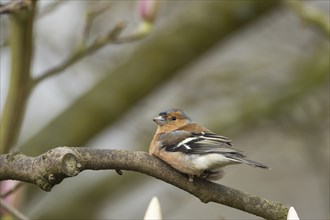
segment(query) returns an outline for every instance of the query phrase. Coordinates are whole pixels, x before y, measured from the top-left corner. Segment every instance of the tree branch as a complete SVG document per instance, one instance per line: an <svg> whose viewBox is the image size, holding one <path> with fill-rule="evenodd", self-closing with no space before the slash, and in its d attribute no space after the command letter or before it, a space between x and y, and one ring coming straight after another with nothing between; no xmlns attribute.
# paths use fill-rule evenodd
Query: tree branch
<svg viewBox="0 0 330 220"><path fill-rule="evenodd" d="M90 33L92 26L95 20L111 8L111 4L103 5L105 4L95 4L93 1L93 7L85 13L85 24L83 30L82 38L82 42L80 42L84 45L87 43ZM101 2L99 3L103 3L105 2Z"/></svg>
<svg viewBox="0 0 330 220"><path fill-rule="evenodd" d="M36 2L37 1L31 1L31 9L19 11L16 13L10 16L10 55L11 65L9 87L7 96L0 124L1 128L0 133L0 153L7 153L11 147L15 144L20 130L28 98L31 91L31 77L30 72L31 66L31 62L33 55L33 32ZM25 0L24 2L29 2Z"/></svg>
<svg viewBox="0 0 330 220"><path fill-rule="evenodd" d="M311 7L306 6L306 3L305 3L300 0L295 0L291 1L285 1L285 4L287 4L303 21L317 28L322 32L329 38L330 36L330 30L329 19L327 15L322 13L322 11L316 9Z"/></svg>
<svg viewBox="0 0 330 220"><path fill-rule="evenodd" d="M213 202L225 205L268 219L286 219L288 208L280 203L271 201L234 189L198 178L194 178L194 182L189 182L186 176L175 170L157 158L153 157L142 151L136 151L80 148L58 147L36 157L30 157L17 152L9 153L11 154L0 155L0 163L1 167L0 174L0 180L12 179L35 184L45 191L50 191L52 187L60 183L64 178L76 176L84 170L104 170L108 169L136 171L159 179L184 190L195 196L205 203Z"/></svg>
<svg viewBox="0 0 330 220"><path fill-rule="evenodd" d="M74 146L84 145L88 140L120 118L130 108L140 100L170 80L174 76L217 43L238 29L274 8L281 2L277 1L207 1L203 2L197 1L192 1L192 6L184 8L185 19L181 19L179 15L161 30L153 32L148 41L139 47L128 57L126 61L110 72L106 72L104 79L97 83L94 87L74 101L71 105L49 123L46 127L19 146L25 152L32 155L38 152L48 150L47 146L58 146L62 143ZM244 19L237 15L240 9L248 6L251 13ZM196 16L196 10L200 11L202 16ZM134 82L128 86L126 82Z"/></svg>
<svg viewBox="0 0 330 220"><path fill-rule="evenodd" d="M55 75L63 71L67 68L73 65L82 59L97 52L98 50L111 43L115 44L119 44L133 41L138 40L144 37L144 35L139 33L134 33L130 35L122 37L119 37L120 34L126 26L126 22L118 22L112 30L108 32L105 36L101 36L97 38L92 44L86 47L82 41L79 48L71 55L59 65L46 71L34 80L34 86L47 78Z"/></svg>
<svg viewBox="0 0 330 220"><path fill-rule="evenodd" d="M32 5L32 1L30 0L15 0L10 2L6 4L0 4L0 14L4 14L15 13L20 10L27 9L31 9Z"/></svg>
<svg viewBox="0 0 330 220"><path fill-rule="evenodd" d="M43 17L44 16L51 14L51 12L52 12L57 9L57 8L65 3L67 3L67 1L57 0L52 2L51 2L45 6L42 10L40 10L37 16L38 19Z"/></svg>

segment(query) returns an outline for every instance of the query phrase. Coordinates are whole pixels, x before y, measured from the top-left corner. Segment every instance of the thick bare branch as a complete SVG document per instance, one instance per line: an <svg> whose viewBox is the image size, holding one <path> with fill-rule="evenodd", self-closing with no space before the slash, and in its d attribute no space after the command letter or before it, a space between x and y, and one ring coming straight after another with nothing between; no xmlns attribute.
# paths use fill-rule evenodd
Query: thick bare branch
<svg viewBox="0 0 330 220"><path fill-rule="evenodd" d="M141 151L136 151L80 148L58 147L36 157L30 157L17 152L0 156L0 163L1 167L0 174L0 180L13 179L36 184L46 191L50 191L52 187L60 183L64 178L76 176L84 170L104 170L108 169L136 171L154 177L184 190L195 196L205 203L212 202L223 204L267 219L286 219L288 208L280 203L271 201L234 189L198 178L194 179L194 182L189 182L186 176L173 169L162 161L154 157L150 156L145 152Z"/></svg>

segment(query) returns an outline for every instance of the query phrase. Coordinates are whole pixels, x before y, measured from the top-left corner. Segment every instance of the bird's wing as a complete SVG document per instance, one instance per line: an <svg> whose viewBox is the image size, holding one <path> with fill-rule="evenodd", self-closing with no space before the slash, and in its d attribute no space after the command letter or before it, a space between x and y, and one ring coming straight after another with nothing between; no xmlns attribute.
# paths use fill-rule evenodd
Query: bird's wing
<svg viewBox="0 0 330 220"><path fill-rule="evenodd" d="M188 154L206 154L210 153L233 154L241 154L239 151L231 147L231 140L226 137L218 135L208 131L202 132L196 132L181 130L177 130L175 131L164 134L163 133L161 137L162 141L162 145L161 148L163 148L167 151L172 152L182 152Z"/></svg>
<svg viewBox="0 0 330 220"><path fill-rule="evenodd" d="M231 142L228 138L213 133L209 131L197 132L188 131L182 130L178 130L161 135L161 148L169 152L181 152L190 155L194 154L203 155L212 153L216 153L224 155L227 158L237 163L244 163L254 167L257 167L269 169L268 167L260 163L247 159L245 155L240 151L231 147Z"/></svg>

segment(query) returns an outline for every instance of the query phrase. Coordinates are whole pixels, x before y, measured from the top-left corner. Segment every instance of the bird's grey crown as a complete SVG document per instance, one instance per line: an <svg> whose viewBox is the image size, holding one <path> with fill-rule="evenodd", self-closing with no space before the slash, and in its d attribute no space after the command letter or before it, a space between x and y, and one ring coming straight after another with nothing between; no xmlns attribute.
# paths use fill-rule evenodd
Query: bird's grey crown
<svg viewBox="0 0 330 220"><path fill-rule="evenodd" d="M184 117L190 121L192 121L190 117L182 110L178 108L170 108L172 109L165 110L159 113L159 116L165 116L171 113L176 112L180 112Z"/></svg>

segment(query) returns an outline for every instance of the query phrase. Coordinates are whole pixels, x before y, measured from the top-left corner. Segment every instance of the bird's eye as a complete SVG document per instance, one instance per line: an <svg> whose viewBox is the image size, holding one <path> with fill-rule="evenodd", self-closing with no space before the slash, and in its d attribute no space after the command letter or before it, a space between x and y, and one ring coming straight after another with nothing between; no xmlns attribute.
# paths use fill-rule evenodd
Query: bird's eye
<svg viewBox="0 0 330 220"><path fill-rule="evenodd" d="M172 116L171 119L173 121L174 121L178 118L176 116Z"/></svg>

